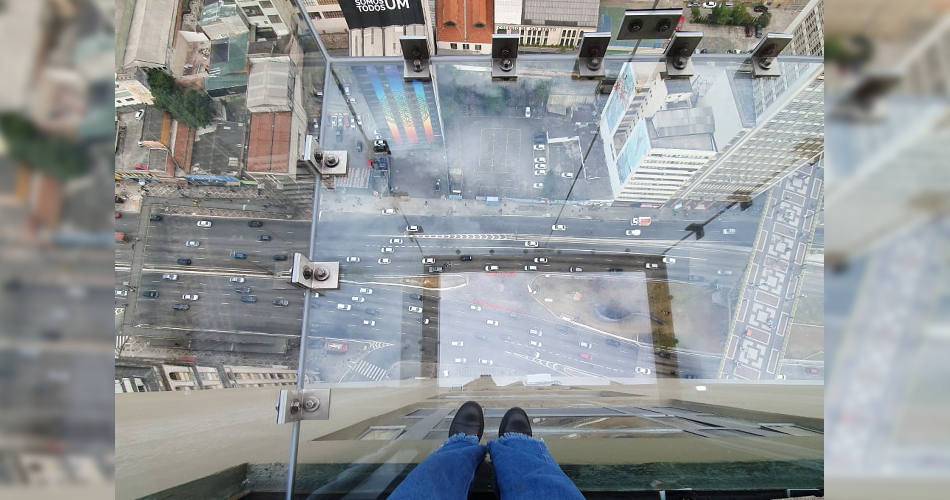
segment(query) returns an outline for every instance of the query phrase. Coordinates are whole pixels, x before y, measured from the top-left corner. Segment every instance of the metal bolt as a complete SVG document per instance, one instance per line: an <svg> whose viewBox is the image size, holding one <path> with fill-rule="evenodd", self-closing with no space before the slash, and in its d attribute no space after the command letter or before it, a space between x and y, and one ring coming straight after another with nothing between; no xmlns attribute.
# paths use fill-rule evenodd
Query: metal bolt
<svg viewBox="0 0 950 500"><path fill-rule="evenodd" d="M330 272L328 268L321 266L316 268L314 275L313 275L315 279L319 281L323 281L327 280L330 276Z"/></svg>
<svg viewBox="0 0 950 500"><path fill-rule="evenodd" d="M302 271L302 274L304 278L309 280L312 279L314 273L313 272L312 268L308 266L305 266Z"/></svg>
<svg viewBox="0 0 950 500"><path fill-rule="evenodd" d="M510 71L513 67L513 63L511 59L506 58L502 60L500 64L500 68L504 71Z"/></svg>
<svg viewBox="0 0 950 500"><path fill-rule="evenodd" d="M328 167L336 167L339 162L339 160L336 155L331 154L327 154L324 160L324 164Z"/></svg>
<svg viewBox="0 0 950 500"><path fill-rule="evenodd" d="M672 27L672 23L667 19L662 19L657 23L656 27L656 31L660 33L664 33Z"/></svg>
<svg viewBox="0 0 950 500"><path fill-rule="evenodd" d="M642 20L638 19L636 19L629 25L628 29L631 33L635 33L639 32L642 28L643 24Z"/></svg>
<svg viewBox="0 0 950 500"><path fill-rule="evenodd" d="M303 406L306 411L311 412L315 411L320 408L320 403L319 399L311 397L306 399Z"/></svg>
<svg viewBox="0 0 950 500"><path fill-rule="evenodd" d="M419 59L414 59L412 62L412 68L414 72L421 72L423 68L422 61Z"/></svg>
<svg viewBox="0 0 950 500"><path fill-rule="evenodd" d="M290 413L292 414L296 414L300 409L300 401L299 399L295 399L291 402L290 409Z"/></svg>

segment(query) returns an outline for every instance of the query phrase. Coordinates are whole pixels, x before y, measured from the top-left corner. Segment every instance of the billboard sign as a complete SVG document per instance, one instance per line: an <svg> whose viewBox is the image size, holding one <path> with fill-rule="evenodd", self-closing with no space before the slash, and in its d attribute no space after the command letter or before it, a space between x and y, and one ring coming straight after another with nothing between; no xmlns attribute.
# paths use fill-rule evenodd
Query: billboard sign
<svg viewBox="0 0 950 500"><path fill-rule="evenodd" d="M349 29L358 29L374 27L399 26L418 24L425 24L422 0L339 0L339 4L342 10Z"/></svg>
<svg viewBox="0 0 950 500"><path fill-rule="evenodd" d="M628 109L633 96L636 92L635 85L636 81L634 73L634 66L630 63L624 63L606 103L603 112L603 127L601 132L604 137L611 137L616 130L621 119Z"/></svg>
<svg viewBox="0 0 950 500"><path fill-rule="evenodd" d="M627 142L621 151L617 159L617 174L620 185L623 185L629 176L647 154L651 146L650 145L647 131L644 120L640 120L634 128Z"/></svg>

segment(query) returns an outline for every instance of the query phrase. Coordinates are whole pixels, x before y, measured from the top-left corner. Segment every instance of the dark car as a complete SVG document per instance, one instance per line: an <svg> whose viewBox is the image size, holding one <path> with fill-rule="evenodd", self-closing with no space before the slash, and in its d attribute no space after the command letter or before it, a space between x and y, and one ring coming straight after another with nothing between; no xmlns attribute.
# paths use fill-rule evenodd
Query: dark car
<svg viewBox="0 0 950 500"><path fill-rule="evenodd" d="M440 273L444 271L444 267L442 266L429 266L428 268L428 272L431 273Z"/></svg>
<svg viewBox="0 0 950 500"><path fill-rule="evenodd" d="M258 220L252 220L247 223L249 227L259 227L263 226L263 222Z"/></svg>
<svg viewBox="0 0 950 500"><path fill-rule="evenodd" d="M422 300L423 298L424 297L420 294L417 294L413 293L415 294L410 294L410 298L417 300Z"/></svg>
<svg viewBox="0 0 950 500"><path fill-rule="evenodd" d="M705 281L705 278L701 276L697 275L688 275L688 280L692 282L700 282Z"/></svg>
<svg viewBox="0 0 950 500"><path fill-rule="evenodd" d="M608 268L607 271L610 272L622 272L625 271L621 268Z"/></svg>
<svg viewBox="0 0 950 500"><path fill-rule="evenodd" d="M439 179L437 179L435 183L434 190L437 192L439 192L441 188L441 180Z"/></svg>
<svg viewBox="0 0 950 500"><path fill-rule="evenodd" d="M140 294L144 297L151 298L156 298L159 296L159 292L154 290L148 290L150 291L145 291Z"/></svg>
<svg viewBox="0 0 950 500"><path fill-rule="evenodd" d="M285 307L289 305L289 301L287 299L279 298L272 301L273 305L283 307Z"/></svg>
<svg viewBox="0 0 950 500"><path fill-rule="evenodd" d="M362 152L363 150L363 145L362 141L357 141L357 152Z"/></svg>
<svg viewBox="0 0 950 500"><path fill-rule="evenodd" d="M755 34L756 38L761 38L762 36L762 26L760 25L756 25L755 28Z"/></svg>
<svg viewBox="0 0 950 500"><path fill-rule="evenodd" d="M699 379L699 376L691 374L686 374L685 377L687 379Z"/></svg>
<svg viewBox="0 0 950 500"><path fill-rule="evenodd" d="M240 288L236 288L235 291L242 294L247 294L251 293L251 287L242 287Z"/></svg>
<svg viewBox="0 0 950 500"><path fill-rule="evenodd" d="M763 5L759 4L761 5L756 5L753 7L753 11L756 12L767 12L769 8L765 5Z"/></svg>
<svg viewBox="0 0 950 500"><path fill-rule="evenodd" d="M186 304L174 304L173 306L173 310L186 311L190 309L190 305Z"/></svg>
<svg viewBox="0 0 950 500"><path fill-rule="evenodd" d="M191 259L179 258L181 259L177 259L177 264L182 265L191 265L192 263Z"/></svg>
<svg viewBox="0 0 950 500"><path fill-rule="evenodd" d="M150 215L149 220L152 221L160 221L162 220L162 216L157 214L152 214L154 215Z"/></svg>
<svg viewBox="0 0 950 500"><path fill-rule="evenodd" d="M668 359L672 358L672 354L667 352L658 352L657 355L659 357Z"/></svg>
<svg viewBox="0 0 950 500"><path fill-rule="evenodd" d="M374 308L369 308L365 309L365 311L367 314L375 316L378 315L378 310Z"/></svg>
<svg viewBox="0 0 950 500"><path fill-rule="evenodd" d="M287 260L287 255L285 254L276 254L272 256L275 261L282 261Z"/></svg>
<svg viewBox="0 0 950 500"><path fill-rule="evenodd" d="M255 296L249 295L245 295L241 297L241 301L243 302L250 303L256 303L257 301L257 297Z"/></svg>
<svg viewBox="0 0 950 500"><path fill-rule="evenodd" d="M473 259L474 258L470 255L461 255L460 257L460 261L472 261Z"/></svg>
<svg viewBox="0 0 950 500"><path fill-rule="evenodd" d="M272 237L269 235L260 235L258 240L263 242L272 240Z"/></svg>
<svg viewBox="0 0 950 500"><path fill-rule="evenodd" d="M246 254L242 253L235 253L234 256L235 259L245 259L247 258Z"/></svg>
<svg viewBox="0 0 950 500"><path fill-rule="evenodd" d="M748 37L752 37L754 33L752 26L746 26L745 29L745 36Z"/></svg>
<svg viewBox="0 0 950 500"><path fill-rule="evenodd" d="M615 339L610 338L606 338L605 340L606 344L612 346L616 347L620 347L621 343Z"/></svg>

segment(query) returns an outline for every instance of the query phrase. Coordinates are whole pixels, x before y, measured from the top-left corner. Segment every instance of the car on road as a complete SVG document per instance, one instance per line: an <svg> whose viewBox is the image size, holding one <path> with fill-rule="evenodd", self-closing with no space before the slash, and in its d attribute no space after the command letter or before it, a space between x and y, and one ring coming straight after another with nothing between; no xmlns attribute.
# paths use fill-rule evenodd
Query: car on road
<svg viewBox="0 0 950 500"><path fill-rule="evenodd" d="M700 2L696 1L690 1L689 3L688 1L687 7L700 7Z"/></svg>
<svg viewBox="0 0 950 500"><path fill-rule="evenodd" d="M201 220L197 222L197 226L199 227L208 228L212 227L212 222L207 220Z"/></svg>
<svg viewBox="0 0 950 500"><path fill-rule="evenodd" d="M606 338L605 341L606 344L615 347L620 347L621 343L615 339L611 338Z"/></svg>
<svg viewBox="0 0 950 500"><path fill-rule="evenodd" d="M467 362L467 358L454 358L454 362L457 363L465 363Z"/></svg>
<svg viewBox="0 0 950 500"><path fill-rule="evenodd" d="M488 341L490 340L490 337L488 335L482 334L477 334L476 337L477 338L481 340Z"/></svg>
<svg viewBox="0 0 950 500"><path fill-rule="evenodd" d="M531 248L535 248L539 246L539 242L530 240L525 242L525 247Z"/></svg>
<svg viewBox="0 0 950 500"><path fill-rule="evenodd" d="M273 240L271 239L273 238L269 235L260 235L258 239L258 241L265 242Z"/></svg>
<svg viewBox="0 0 950 500"><path fill-rule="evenodd" d="M528 342L531 346L539 348L542 347L542 346L541 342L533 340L532 340Z"/></svg>
<svg viewBox="0 0 950 500"><path fill-rule="evenodd" d="M667 359L671 359L672 358L672 354L668 352L656 352L657 356L663 358Z"/></svg>
<svg viewBox="0 0 950 500"><path fill-rule="evenodd" d="M348 263L359 263L360 261L360 257L350 256L351 257L348 257L344 260Z"/></svg>
<svg viewBox="0 0 950 500"><path fill-rule="evenodd" d="M543 144L535 144L532 148L536 151L544 151L545 149L545 145Z"/></svg>
<svg viewBox="0 0 950 500"><path fill-rule="evenodd" d="M537 351L532 351L526 350L525 352L524 350L524 355L532 359L536 359L540 357L540 353Z"/></svg>
<svg viewBox="0 0 950 500"><path fill-rule="evenodd" d="M607 272L622 272L625 270L622 268L609 268L608 267Z"/></svg>
<svg viewBox="0 0 950 500"><path fill-rule="evenodd" d="M392 215L396 213L396 209L392 208L381 209L381 214L386 215Z"/></svg>
<svg viewBox="0 0 950 500"><path fill-rule="evenodd" d="M115 296L118 297L125 297L128 295L128 291L126 290L115 290Z"/></svg>
<svg viewBox="0 0 950 500"><path fill-rule="evenodd" d="M156 298L159 296L159 292L154 290L148 290L150 291L145 291L141 293L142 297L151 298Z"/></svg>
<svg viewBox="0 0 950 500"><path fill-rule="evenodd" d="M625 231L625 235L630 236L638 236L641 234L641 230L637 229L632 229L634 230L627 230Z"/></svg>
<svg viewBox="0 0 950 500"><path fill-rule="evenodd" d="M582 341L578 344L583 348L590 349L592 348L592 344L588 342Z"/></svg>
<svg viewBox="0 0 950 500"><path fill-rule="evenodd" d="M173 306L173 310L186 311L190 309L190 305L186 304L174 304Z"/></svg>
<svg viewBox="0 0 950 500"><path fill-rule="evenodd" d="M337 114L336 116L335 114L331 116L331 127L336 127L337 125Z"/></svg>
<svg viewBox="0 0 950 500"><path fill-rule="evenodd" d="M480 313L481 309L481 306L475 304L471 304L470 307L471 310L479 311Z"/></svg>
<svg viewBox="0 0 950 500"><path fill-rule="evenodd" d="M229 282L236 283L243 283L245 282L245 278L243 277L231 277L229 280Z"/></svg>
<svg viewBox="0 0 950 500"><path fill-rule="evenodd" d="M490 326L498 326L499 324L497 320L489 319L485 322Z"/></svg>
<svg viewBox="0 0 950 500"><path fill-rule="evenodd" d="M717 6L718 2L712 1L705 1L702 6L705 8L713 8Z"/></svg>
<svg viewBox="0 0 950 500"><path fill-rule="evenodd" d="M663 257L662 260L663 263L671 265L671 264L675 264L676 260L675 258L671 257Z"/></svg>
<svg viewBox="0 0 950 500"><path fill-rule="evenodd" d="M378 259L378 261L379 264L389 264L391 263L391 259L387 258L382 258Z"/></svg>
<svg viewBox="0 0 950 500"><path fill-rule="evenodd" d="M285 254L277 254L273 255L273 260L278 261L283 261L287 260L287 255Z"/></svg>
<svg viewBox="0 0 950 500"><path fill-rule="evenodd" d="M368 295L372 295L373 294L373 290L372 288L368 288L362 287L359 289L359 293Z"/></svg>
<svg viewBox="0 0 950 500"><path fill-rule="evenodd" d="M148 165L146 164L135 164L134 167L135 170L148 170Z"/></svg>
<svg viewBox="0 0 950 500"><path fill-rule="evenodd" d="M751 37L754 35L754 31L752 27L753 26L745 26L744 32L746 37Z"/></svg>
<svg viewBox="0 0 950 500"><path fill-rule="evenodd" d="M561 177L566 179L570 179L574 177L574 174L571 172L563 172L562 174L561 172Z"/></svg>
<svg viewBox="0 0 950 500"><path fill-rule="evenodd" d="M768 7L766 5L758 4L753 7L753 11L756 12L766 12L768 11Z"/></svg>
<svg viewBox="0 0 950 500"><path fill-rule="evenodd" d="M786 375L782 374L778 374L777 376L776 374L776 380L785 380L787 379Z"/></svg>
<svg viewBox="0 0 950 500"><path fill-rule="evenodd" d="M399 238L391 238L389 241L390 244L401 244L403 243L403 239Z"/></svg>
<svg viewBox="0 0 950 500"><path fill-rule="evenodd" d="M114 218L117 219L122 217L121 213L117 212L115 212L115 214Z"/></svg>
<svg viewBox="0 0 950 500"><path fill-rule="evenodd" d="M651 374L652 372L650 369L641 367L635 367L635 373L638 374Z"/></svg>
<svg viewBox="0 0 950 500"><path fill-rule="evenodd" d="M732 235L736 234L736 230L732 228L722 229L722 234L727 235Z"/></svg>
<svg viewBox="0 0 950 500"><path fill-rule="evenodd" d="M418 313L422 313L423 311L421 307L415 306L408 306L408 311L411 312Z"/></svg>
<svg viewBox="0 0 950 500"><path fill-rule="evenodd" d="M411 299L419 300L423 300L423 296L420 294L416 294L414 293L409 295Z"/></svg>
<svg viewBox="0 0 950 500"><path fill-rule="evenodd" d="M531 116L531 112L530 107L525 107L525 118L530 118Z"/></svg>
<svg viewBox="0 0 950 500"><path fill-rule="evenodd" d="M474 258L470 255L461 255L459 259L461 261L472 261L473 259Z"/></svg>
<svg viewBox="0 0 950 500"><path fill-rule="evenodd" d="M689 379L699 379L699 376L692 374L686 374L684 377L684 378Z"/></svg>
<svg viewBox="0 0 950 500"><path fill-rule="evenodd" d="M352 295L351 300L358 303L362 303L365 302L365 298L360 296L353 296Z"/></svg>
<svg viewBox="0 0 950 500"><path fill-rule="evenodd" d="M416 321L417 323L424 324L429 324L429 321L431 321L427 318L417 318Z"/></svg>
<svg viewBox="0 0 950 500"><path fill-rule="evenodd" d="M156 214L152 214L149 218L150 221L160 221L163 219L161 215Z"/></svg>
<svg viewBox="0 0 950 500"><path fill-rule="evenodd" d="M556 225L552 225L551 228L554 231L562 231L566 230L566 226L561 224L554 224Z"/></svg>
<svg viewBox="0 0 950 500"><path fill-rule="evenodd" d="M537 182L539 183L533 183L533 185L532 185L534 189L543 189L544 185L542 182Z"/></svg>
<svg viewBox="0 0 950 500"><path fill-rule="evenodd" d="M805 371L810 374L819 374L820 372L821 371L817 368L807 368Z"/></svg>
<svg viewBox="0 0 950 500"><path fill-rule="evenodd" d="M718 275L731 275L734 273L730 270L726 270L721 269L717 270L717 272Z"/></svg>
<svg viewBox="0 0 950 500"><path fill-rule="evenodd" d="M533 265L525 265L524 268L525 271L537 271L537 266Z"/></svg>
<svg viewBox="0 0 950 500"><path fill-rule="evenodd" d="M140 109L138 110L137 110L134 116L135 119L138 120L142 118L145 112L145 110L144 109Z"/></svg>
<svg viewBox="0 0 950 500"><path fill-rule="evenodd" d="M246 224L250 227L261 227L263 226L263 222L259 220L251 220Z"/></svg>
<svg viewBox="0 0 950 500"><path fill-rule="evenodd" d="M440 273L444 271L444 267L442 266L429 266L428 268L428 272L431 273Z"/></svg>
<svg viewBox="0 0 950 500"><path fill-rule="evenodd" d="M346 353L348 349L348 344L341 342L329 341L325 343L324 349L326 352L337 353Z"/></svg>
<svg viewBox="0 0 950 500"><path fill-rule="evenodd" d="M272 304L279 307L285 307L289 305L289 301L287 299L281 298L277 298L272 301Z"/></svg>
<svg viewBox="0 0 950 500"><path fill-rule="evenodd" d="M247 258L246 254L242 253L235 253L234 256L235 259L245 259Z"/></svg>
<svg viewBox="0 0 950 500"><path fill-rule="evenodd" d="M583 360L591 361L593 357L592 356L590 353L580 353L580 358L585 359Z"/></svg>
<svg viewBox="0 0 950 500"><path fill-rule="evenodd" d="M584 270L581 267L573 266L569 268L570 273L581 272Z"/></svg>
<svg viewBox="0 0 950 500"><path fill-rule="evenodd" d="M385 254L386 253L392 253L394 252L394 248L392 247L382 247L380 251Z"/></svg>
<svg viewBox="0 0 950 500"><path fill-rule="evenodd" d="M534 166L535 170L540 170L545 172L543 173L546 173L547 167L547 165L542 163L535 163Z"/></svg>
<svg viewBox="0 0 950 500"><path fill-rule="evenodd" d="M365 313L371 315L375 316L378 315L378 309L374 308L367 308L366 310L365 308Z"/></svg>
<svg viewBox="0 0 950 500"><path fill-rule="evenodd" d="M754 29L755 31L755 37L757 38L761 38L763 34L762 26L760 25L755 25Z"/></svg>
<svg viewBox="0 0 950 500"><path fill-rule="evenodd" d="M198 247L200 246L200 242L196 240L189 240L187 241L186 242L186 247Z"/></svg>
<svg viewBox="0 0 950 500"><path fill-rule="evenodd" d="M541 337L543 334L542 330L537 328L533 328L529 329L529 334Z"/></svg>
<svg viewBox="0 0 950 500"><path fill-rule="evenodd" d="M493 360L481 358L478 359L479 363L485 365L493 365Z"/></svg>
<svg viewBox="0 0 950 500"><path fill-rule="evenodd" d="M458 347L464 347L464 342L462 341L452 341L451 344L451 346Z"/></svg>
<svg viewBox="0 0 950 500"><path fill-rule="evenodd" d="M436 260L434 257L427 257L422 260L423 265L424 264L435 264Z"/></svg>
<svg viewBox="0 0 950 500"><path fill-rule="evenodd" d="M532 260L536 263L540 263L544 264L548 263L548 259L544 257L537 257Z"/></svg>
<svg viewBox="0 0 950 500"><path fill-rule="evenodd" d="M499 270L499 266L495 265L486 265L485 267L485 271L490 272L497 271Z"/></svg>
<svg viewBox="0 0 950 500"><path fill-rule="evenodd" d="M406 231L409 232L419 232L423 229L420 226L416 225L410 225L406 227Z"/></svg>
<svg viewBox="0 0 950 500"><path fill-rule="evenodd" d="M544 157L535 157L534 160L535 163L546 163L546 158Z"/></svg>
<svg viewBox="0 0 950 500"><path fill-rule="evenodd" d="M250 295L243 295L240 300L243 302L248 303L256 303L258 299L257 298L256 296Z"/></svg>
<svg viewBox="0 0 950 500"><path fill-rule="evenodd" d="M197 294L186 294L182 295L182 300L186 300L195 301L199 300L199 295Z"/></svg>
<svg viewBox="0 0 950 500"><path fill-rule="evenodd" d="M654 263L646 263L645 266L646 269L658 269L658 264Z"/></svg>
<svg viewBox="0 0 950 500"><path fill-rule="evenodd" d="M691 282L700 282L705 281L705 278L701 276L697 275L689 275L687 279Z"/></svg>
<svg viewBox="0 0 950 500"><path fill-rule="evenodd" d="M548 173L544 170L536 169L534 171L534 175L537 176L544 176ZM543 184L544 183L535 183L535 188L539 188L543 187ZM536 185L538 184L542 184L541 186Z"/></svg>
<svg viewBox="0 0 950 500"><path fill-rule="evenodd" d="M178 265L191 265L192 263L191 259L190 259L181 258L176 261Z"/></svg>
<svg viewBox="0 0 950 500"><path fill-rule="evenodd" d="M376 324L375 320L363 320L362 324L365 326L375 326Z"/></svg>
<svg viewBox="0 0 950 500"><path fill-rule="evenodd" d="M252 287L241 287L235 289L236 292L242 294L250 294L252 289L250 288Z"/></svg>
<svg viewBox="0 0 950 500"><path fill-rule="evenodd" d="M337 309L340 310L344 310L348 311L351 310L351 305L349 304L338 303L337 305Z"/></svg>
<svg viewBox="0 0 950 500"><path fill-rule="evenodd" d="M174 281L178 280L178 275L176 274L171 273L167 273L162 275L162 279Z"/></svg>

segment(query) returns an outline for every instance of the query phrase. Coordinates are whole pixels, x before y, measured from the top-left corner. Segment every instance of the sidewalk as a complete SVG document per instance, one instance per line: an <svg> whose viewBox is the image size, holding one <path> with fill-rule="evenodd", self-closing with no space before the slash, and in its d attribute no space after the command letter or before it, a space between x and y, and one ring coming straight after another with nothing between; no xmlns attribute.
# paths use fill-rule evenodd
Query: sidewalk
<svg viewBox="0 0 950 500"><path fill-rule="evenodd" d="M152 212L164 214L199 215L211 215L225 217L263 217L308 220L312 218L311 209L293 211L288 207L263 196L257 188L212 186L192 186L161 182L152 182L141 187L137 181L130 180L116 181L115 194L126 197L125 203L116 205L118 212L139 213L151 206Z"/></svg>

